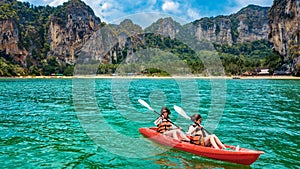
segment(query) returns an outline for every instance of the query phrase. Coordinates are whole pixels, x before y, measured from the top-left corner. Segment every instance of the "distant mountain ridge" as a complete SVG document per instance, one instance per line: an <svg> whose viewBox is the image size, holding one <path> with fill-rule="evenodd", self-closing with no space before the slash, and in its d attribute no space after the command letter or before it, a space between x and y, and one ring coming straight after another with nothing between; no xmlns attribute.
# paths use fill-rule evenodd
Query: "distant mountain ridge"
<svg viewBox="0 0 300 169"><path fill-rule="evenodd" d="M58 7L41 6L37 7L31 5L27 2L19 2L15 0L6 0L0 2L1 6L0 19L0 64L4 65L5 69L0 72L0 75L24 75L28 74L43 75L49 75L53 73L71 74L69 72L77 61L78 56L84 47L85 43L95 36L100 29L107 23L102 23L100 18L95 15L92 9L83 2L79 0L71 0ZM196 42L206 41L211 43L231 45L237 43L242 43L268 39L268 35L269 27L268 8L254 5L249 5L238 12L228 16L220 16L200 19L182 26L171 18L162 18L143 30L140 26L135 24L130 20L126 19L118 25L108 24L109 30L104 34L98 32L99 36L103 36L97 44L105 48L106 43L114 42L112 47L105 54L99 47L92 48L90 52L94 54L94 58L102 63L109 64L120 63L129 52L127 48L135 49L139 47L144 48L148 45L145 40L146 34L152 33L173 39L180 37L187 37ZM164 41L164 37L160 40ZM16 67L13 65L20 65Z"/></svg>
<svg viewBox="0 0 300 169"><path fill-rule="evenodd" d="M145 29L150 32L157 32L163 34L168 34L169 36L174 38L180 31L188 32L196 37L199 41L204 40L221 44L227 44L248 42L258 40L264 39L268 39L268 20L269 22L268 13L268 7L262 7L254 5L249 5L238 12L234 14L228 16L206 17L192 22L182 26L171 18L160 19ZM192 30L190 25L194 25L193 26Z"/></svg>

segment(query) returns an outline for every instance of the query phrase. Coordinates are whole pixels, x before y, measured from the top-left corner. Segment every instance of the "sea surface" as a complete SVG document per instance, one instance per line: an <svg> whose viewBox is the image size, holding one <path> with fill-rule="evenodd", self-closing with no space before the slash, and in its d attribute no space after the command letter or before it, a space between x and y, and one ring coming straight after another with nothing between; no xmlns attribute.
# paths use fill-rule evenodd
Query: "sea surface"
<svg viewBox="0 0 300 169"><path fill-rule="evenodd" d="M78 79L0 79L0 168L152 168L270 168L300 168L300 80L285 80L201 79ZM163 105L171 109L171 120L186 131L191 122L181 116L173 109L173 105L179 106L185 110L188 115L199 113L203 116L203 125L209 130L218 136L224 143L251 149L264 151L257 161L249 166L234 164L205 158L159 145L145 138L137 130L142 127L151 127L158 115L139 103L137 99L143 99L158 113Z"/></svg>

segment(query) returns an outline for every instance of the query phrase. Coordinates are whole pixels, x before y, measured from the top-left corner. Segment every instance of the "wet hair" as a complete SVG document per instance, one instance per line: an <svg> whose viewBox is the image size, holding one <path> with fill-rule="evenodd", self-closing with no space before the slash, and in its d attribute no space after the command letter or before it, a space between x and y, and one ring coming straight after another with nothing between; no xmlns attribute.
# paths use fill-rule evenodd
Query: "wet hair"
<svg viewBox="0 0 300 169"><path fill-rule="evenodd" d="M197 120L202 119L202 116L200 114L195 114L191 116L191 120L194 122L199 121Z"/></svg>
<svg viewBox="0 0 300 169"><path fill-rule="evenodd" d="M163 115L164 111L167 111L169 117L170 113L171 114L170 110L166 107L163 107L161 110L161 115Z"/></svg>

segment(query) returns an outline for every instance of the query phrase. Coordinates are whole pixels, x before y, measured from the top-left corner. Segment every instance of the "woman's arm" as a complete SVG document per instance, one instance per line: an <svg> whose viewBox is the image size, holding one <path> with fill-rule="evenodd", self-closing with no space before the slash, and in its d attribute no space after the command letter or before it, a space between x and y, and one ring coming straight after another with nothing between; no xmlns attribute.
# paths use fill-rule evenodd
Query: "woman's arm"
<svg viewBox="0 0 300 169"><path fill-rule="evenodd" d="M181 131L181 128L179 128L173 124L171 122L171 129L180 129ZM169 121L170 121L170 120L169 119Z"/></svg>
<svg viewBox="0 0 300 169"><path fill-rule="evenodd" d="M162 121L162 117L157 118L154 122L154 123L156 126L160 124Z"/></svg>
<svg viewBox="0 0 300 169"><path fill-rule="evenodd" d="M192 124L189 128L188 132L187 133L187 134L192 135L193 135L196 129L197 129L197 125L195 128Z"/></svg>

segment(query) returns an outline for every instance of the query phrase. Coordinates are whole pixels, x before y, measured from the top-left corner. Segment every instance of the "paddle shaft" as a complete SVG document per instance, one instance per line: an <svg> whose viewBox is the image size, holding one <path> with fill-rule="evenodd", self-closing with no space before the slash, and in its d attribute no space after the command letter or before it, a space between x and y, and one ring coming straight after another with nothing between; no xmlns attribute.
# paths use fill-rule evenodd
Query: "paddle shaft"
<svg viewBox="0 0 300 169"><path fill-rule="evenodd" d="M182 108L178 106L174 105L174 108L176 112L185 118L191 120L191 121L193 120L189 117L191 116L188 116ZM211 135L213 134L208 131L203 127L201 129L204 134L205 134L206 131L209 135ZM194 123L199 126L201 125L194 122ZM203 132L204 129L205 132ZM222 144L224 144L223 141Z"/></svg>
<svg viewBox="0 0 300 169"><path fill-rule="evenodd" d="M192 121L191 117L187 115L183 109L181 107L174 105L174 108L176 112L185 118L191 120ZM203 127L200 129L203 130L209 134L210 135L212 134ZM196 125L200 127L200 124L198 124L194 122Z"/></svg>
<svg viewBox="0 0 300 169"><path fill-rule="evenodd" d="M144 101L145 100L139 99L138 102L153 112L159 115L160 116L162 115L156 111L151 107L149 107L151 106ZM172 124L177 127L177 128L183 130L181 128L168 119L165 119Z"/></svg>
<svg viewBox="0 0 300 169"><path fill-rule="evenodd" d="M181 128L167 118L165 118L167 121L171 123L179 129L183 130ZM155 110L152 112L154 112L160 116L161 118L161 115L157 112Z"/></svg>

